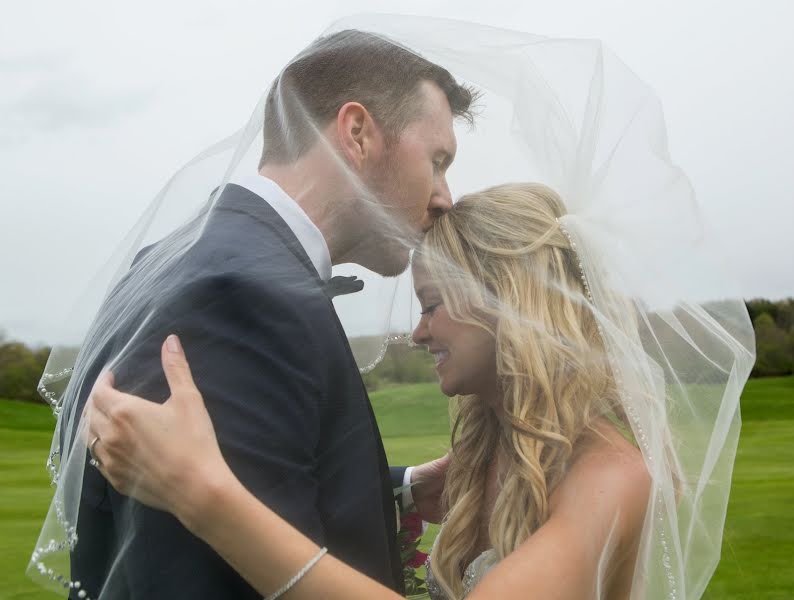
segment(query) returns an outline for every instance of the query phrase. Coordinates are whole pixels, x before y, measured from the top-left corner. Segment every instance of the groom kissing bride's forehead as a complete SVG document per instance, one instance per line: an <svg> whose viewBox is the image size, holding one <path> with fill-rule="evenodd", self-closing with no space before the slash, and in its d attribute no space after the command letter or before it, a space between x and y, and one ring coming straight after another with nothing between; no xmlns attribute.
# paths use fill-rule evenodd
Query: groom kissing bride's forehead
<svg viewBox="0 0 794 600"><path fill-rule="evenodd" d="M324 234L333 263L354 262L383 275L397 275L407 267L408 252L438 216L450 209L452 201L445 174L454 159L457 148L452 119L472 120L472 90L460 84L445 69L392 42L372 34L350 29L318 40L292 61L273 83L267 98L264 126L264 146L259 173L278 182L291 197L296 199Z"/></svg>
<svg viewBox="0 0 794 600"><path fill-rule="evenodd" d="M321 38L297 56L274 81L265 103L262 153L258 173L234 174L206 212L139 252L95 316L63 402L65 415L80 415L98 374L111 369L118 389L163 402L170 394L160 363L159 343L171 332L182 338L226 459L246 488L302 532L351 565L396 591L404 586L397 544L393 488L421 480L401 501L414 503L427 520L437 520L441 481L437 463L390 470L365 388L343 329L324 288L334 264L354 262L383 276L397 275L406 269L410 250L452 203L445 175L456 154L453 120L471 120L472 90L457 83L447 70L385 39L351 29ZM70 469L67 463L61 485L79 489L79 506L66 505L66 521L76 526L77 539L70 551L72 596L76 598L255 598L262 597L216 554L167 513L153 510L115 491L95 468ZM61 447L78 438L78 417L65 426ZM68 463L88 460L81 451L68 454ZM46 566L47 547L41 546L35 555Z"/></svg>

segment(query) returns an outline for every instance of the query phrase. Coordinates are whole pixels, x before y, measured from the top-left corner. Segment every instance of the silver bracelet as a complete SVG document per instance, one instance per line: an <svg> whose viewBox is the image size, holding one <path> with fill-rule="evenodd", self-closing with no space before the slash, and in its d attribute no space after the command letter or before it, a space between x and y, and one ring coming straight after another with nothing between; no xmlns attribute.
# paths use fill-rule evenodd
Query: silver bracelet
<svg viewBox="0 0 794 600"><path fill-rule="evenodd" d="M302 578L303 578L310 569L327 553L327 547L322 547L318 553L295 575L284 585L274 593L264 599L265 600L275 600L284 594Z"/></svg>

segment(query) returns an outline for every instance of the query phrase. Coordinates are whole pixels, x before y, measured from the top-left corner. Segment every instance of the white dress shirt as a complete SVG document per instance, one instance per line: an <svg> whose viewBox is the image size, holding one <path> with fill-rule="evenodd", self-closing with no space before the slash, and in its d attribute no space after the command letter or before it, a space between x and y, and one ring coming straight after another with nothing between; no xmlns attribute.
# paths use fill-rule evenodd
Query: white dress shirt
<svg viewBox="0 0 794 600"><path fill-rule="evenodd" d="M272 180L258 174L249 174L233 178L230 182L247 189L263 199L274 209L290 228L308 256L320 277L324 281L328 281L331 277L332 268L330 254L327 244L321 232L296 201L289 196L279 185Z"/></svg>

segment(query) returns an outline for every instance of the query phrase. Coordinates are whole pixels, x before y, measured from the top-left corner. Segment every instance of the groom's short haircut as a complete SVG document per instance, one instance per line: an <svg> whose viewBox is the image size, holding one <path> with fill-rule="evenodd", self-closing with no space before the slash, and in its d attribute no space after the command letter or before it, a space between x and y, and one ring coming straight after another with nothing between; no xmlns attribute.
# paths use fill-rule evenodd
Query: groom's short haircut
<svg viewBox="0 0 794 600"><path fill-rule="evenodd" d="M264 146L260 164L288 164L298 159L316 142L320 129L333 119L345 103L355 101L364 105L383 130L387 145L393 143L405 127L420 114L420 84L424 81L434 82L445 94L454 117L461 118L471 123L473 119L471 108L475 95L471 88L457 83L446 69L387 39L357 30L346 30L317 40L294 59L274 81L267 96L263 128Z"/></svg>

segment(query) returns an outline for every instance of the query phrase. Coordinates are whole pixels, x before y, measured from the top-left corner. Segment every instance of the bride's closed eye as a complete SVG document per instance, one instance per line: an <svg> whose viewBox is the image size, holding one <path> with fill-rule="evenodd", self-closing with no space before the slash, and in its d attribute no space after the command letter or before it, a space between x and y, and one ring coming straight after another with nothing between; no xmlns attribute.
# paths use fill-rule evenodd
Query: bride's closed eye
<svg viewBox="0 0 794 600"><path fill-rule="evenodd" d="M421 315L432 315L433 313L436 309L437 308L443 304L442 302L436 302L438 303L431 304L426 307L421 311L420 312Z"/></svg>

